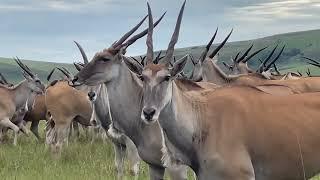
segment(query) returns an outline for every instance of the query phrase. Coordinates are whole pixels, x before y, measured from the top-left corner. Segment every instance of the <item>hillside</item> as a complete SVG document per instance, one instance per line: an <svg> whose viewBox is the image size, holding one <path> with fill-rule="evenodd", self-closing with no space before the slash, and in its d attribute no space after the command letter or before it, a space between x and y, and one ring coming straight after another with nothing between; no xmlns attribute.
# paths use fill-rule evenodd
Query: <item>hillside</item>
<svg viewBox="0 0 320 180"><path fill-rule="evenodd" d="M301 71L305 71L306 67L306 61L300 57L304 56L314 58L320 57L320 30L313 30L309 31L305 31L283 34L276 35L258 39L252 40L235 42L227 43L224 48L220 51L219 62L220 64L222 61L231 62L230 57L234 56L240 51L244 52L253 42L255 46L251 52L263 47L268 46L269 48L256 56L255 58L249 61L250 67L256 67L259 63L258 59L264 59L271 51L274 46L278 43L280 43L279 47L286 45L285 51L277 63L280 67L281 70L285 70L298 67ZM194 57L198 58L203 50L205 46L204 45L200 46L197 46L185 48L177 49L175 54L180 57L187 53L191 53ZM318 72L318 69L312 67L312 72ZM216 44L210 49L213 49L218 45ZM280 51L280 47L276 52ZM188 68L190 70L190 63ZM212 37L208 37L208 40Z"/></svg>
<svg viewBox="0 0 320 180"><path fill-rule="evenodd" d="M270 47L262 53L261 53L249 62L250 67L256 67L259 63L258 59L264 59L275 45L280 42L280 46L285 44L286 48L283 54L277 63L281 70L284 71L292 70L294 71L298 70L301 72L305 72L307 68L310 68L313 75L320 75L320 69L318 68L307 65L305 60L300 57L305 56L317 59L318 56L320 60L320 30L312 30L310 31L306 31L283 34L252 40L227 43L225 47L220 51L219 64L223 61L230 62L230 57L235 56L237 52L241 51L243 52L252 43L254 43L254 47L252 51L266 46ZM24 61L31 69L35 71L44 82L46 82L46 76L51 69L56 66L63 66L69 68L72 72L76 72L72 64L64 64L34 61ZM11 81L16 82L22 79L22 76L18 67L12 59L8 58L0 58L0 72L4 74ZM176 49L175 54L178 58L190 52L195 58L199 57L204 48L204 44L203 46L198 46ZM187 67L186 71L190 71L191 67L190 62ZM216 47L216 43L212 48L212 49Z"/></svg>
<svg viewBox="0 0 320 180"><path fill-rule="evenodd" d="M46 83L46 78L49 72L55 67L64 67L68 68L71 72L76 72L76 70L73 66L72 64L52 63L48 62L36 61L24 60L26 61L23 61L31 70L38 74L38 75L43 82ZM21 81L23 78L21 71L20 72L21 69L12 58L0 58L0 72L11 82L16 82L14 83ZM54 77L58 77L61 75L58 73L53 74L53 79Z"/></svg>

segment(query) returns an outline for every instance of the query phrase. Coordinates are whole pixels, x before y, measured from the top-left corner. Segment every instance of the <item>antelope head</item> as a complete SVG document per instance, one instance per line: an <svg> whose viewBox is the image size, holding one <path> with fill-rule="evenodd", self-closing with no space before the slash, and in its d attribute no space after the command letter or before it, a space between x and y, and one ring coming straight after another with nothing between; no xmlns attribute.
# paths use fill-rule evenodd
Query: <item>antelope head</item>
<svg viewBox="0 0 320 180"><path fill-rule="evenodd" d="M14 58L14 59L21 69L22 69L23 75L27 83L27 87L33 92L37 94L43 94L45 90L45 86L44 85L40 80L37 75L32 72L29 67L22 63L20 59L18 58Z"/></svg>
<svg viewBox="0 0 320 180"><path fill-rule="evenodd" d="M254 71L248 67L248 66L247 62L262 51L266 49L268 47L261 48L249 55L249 53L253 47L253 43L244 53L243 55L238 58L237 57L234 61L234 68L233 68L236 72L234 73L239 74L244 74L253 73Z"/></svg>
<svg viewBox="0 0 320 180"><path fill-rule="evenodd" d="M194 65L194 68L190 77L193 81L197 81L197 82L202 80L203 67L203 63L206 58L212 44L217 34L218 28L217 28L214 35L213 36L208 43L205 49L202 53L198 60L196 61L192 61ZM209 55L210 60L216 61L212 59L217 55L219 51L225 44L231 35L233 30L231 30L231 31L221 44L217 46L215 50Z"/></svg>
<svg viewBox="0 0 320 180"><path fill-rule="evenodd" d="M133 28L117 41L110 46L109 48L105 49L101 52L96 53L92 60L88 63L77 73L72 81L74 85L78 85L85 84L91 86L98 85L102 83L109 82L113 79L118 76L122 59L122 55L126 54L125 53L127 48L131 45L137 40L146 35L148 31L147 29L136 35L127 40L141 25L145 20L148 17L146 16ZM156 26L162 19L165 13L160 17L161 18L152 25Z"/></svg>
<svg viewBox="0 0 320 180"><path fill-rule="evenodd" d="M172 67L170 66L170 62L173 58L174 48L177 42L184 9L186 1L184 2L180 11L175 28L173 35L167 49L166 54L162 62L158 64L154 64L153 59L153 42L152 38L153 32L153 21L151 9L148 2L148 15L149 25L147 38L146 42L147 48L146 62L146 66L143 67L130 58L123 56L124 61L127 65L130 70L134 73L142 80L143 86L143 108L141 113L141 117L144 123L149 124L155 122L158 118L162 109L168 104L171 99L172 95L172 91L173 81L183 69L187 61L187 56L185 56L174 63Z"/></svg>

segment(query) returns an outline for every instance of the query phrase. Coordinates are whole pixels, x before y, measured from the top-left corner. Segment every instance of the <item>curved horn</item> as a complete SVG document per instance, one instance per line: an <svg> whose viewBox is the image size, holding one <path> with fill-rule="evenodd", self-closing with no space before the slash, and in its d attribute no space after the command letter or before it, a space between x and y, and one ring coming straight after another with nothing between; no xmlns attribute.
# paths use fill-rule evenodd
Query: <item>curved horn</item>
<svg viewBox="0 0 320 180"><path fill-rule="evenodd" d="M320 64L319 62L313 59L306 57L301 57L307 59L308 60L314 62L312 63Z"/></svg>
<svg viewBox="0 0 320 180"><path fill-rule="evenodd" d="M132 59L142 66L141 62L138 61L135 57L131 57Z"/></svg>
<svg viewBox="0 0 320 180"><path fill-rule="evenodd" d="M84 64L88 64L89 61L88 60L87 56L84 51L80 44L78 42L74 41L74 42L78 48L82 56L84 63Z"/></svg>
<svg viewBox="0 0 320 180"><path fill-rule="evenodd" d="M9 84L5 77L1 74L3 73L0 73L0 76L2 80L5 84Z"/></svg>
<svg viewBox="0 0 320 180"><path fill-rule="evenodd" d="M50 72L47 77L47 81L50 81L52 75L56 68L55 66Z"/></svg>
<svg viewBox="0 0 320 180"><path fill-rule="evenodd" d="M83 68L80 64L73 62L75 63L73 63L77 71L81 71L82 67Z"/></svg>
<svg viewBox="0 0 320 180"><path fill-rule="evenodd" d="M158 55L157 56L154 61L154 64L158 64L159 60L160 60L160 56L162 52L163 51L159 51Z"/></svg>
<svg viewBox="0 0 320 180"><path fill-rule="evenodd" d="M233 31L233 28L231 31L221 44L213 51L209 57L212 59L219 51L225 44L231 35Z"/></svg>
<svg viewBox="0 0 320 180"><path fill-rule="evenodd" d="M68 79L71 79L70 75L63 69L58 67L56 68L61 71Z"/></svg>
<svg viewBox="0 0 320 180"><path fill-rule="evenodd" d="M267 62L269 61L277 48L279 44L277 44L266 59L262 62L257 70L257 72L261 72L260 73L263 71L263 67L265 67Z"/></svg>
<svg viewBox="0 0 320 180"><path fill-rule="evenodd" d="M173 33L169 44L166 52L165 59L167 65L171 60L172 58L173 57L175 44L177 43L179 35L180 28L182 20L184 10L186 2L186 0L185 0L180 10L176 23L175 29Z"/></svg>
<svg viewBox="0 0 320 180"><path fill-rule="evenodd" d="M239 56L241 52L238 52L235 57L236 58L232 59L234 63L236 63Z"/></svg>
<svg viewBox="0 0 320 180"><path fill-rule="evenodd" d="M275 72L279 75L281 75L281 74L277 67L275 63L273 63L274 68Z"/></svg>
<svg viewBox="0 0 320 180"><path fill-rule="evenodd" d="M247 62L256 55L267 48L268 46L265 47L256 51L243 60L242 62L245 63Z"/></svg>
<svg viewBox="0 0 320 180"><path fill-rule="evenodd" d="M128 32L122 36L119 40L112 45L113 48L118 49L118 47L122 45L123 42L127 39L140 27L147 17L146 15L139 23Z"/></svg>
<svg viewBox="0 0 320 180"><path fill-rule="evenodd" d="M276 57L265 69L266 70L268 70L272 65L273 64L279 59L284 50L286 45L284 45L279 53Z"/></svg>
<svg viewBox="0 0 320 180"><path fill-rule="evenodd" d="M236 59L236 62L239 63L246 57L253 47L254 44L252 44L245 52L239 59Z"/></svg>
<svg viewBox="0 0 320 180"><path fill-rule="evenodd" d="M209 50L210 50L210 46L211 47L216 36L218 31L218 26L213 36L210 40L206 46L205 50L203 51L200 57L200 60L203 62L205 59L207 55Z"/></svg>
<svg viewBox="0 0 320 180"><path fill-rule="evenodd" d="M125 49L127 48L139 39L146 35L148 33L148 29L143 30L145 31L140 32L140 33L135 35L131 38L125 43L117 47L117 49L120 49L121 47L125 47ZM153 24L153 28L155 28L161 21L166 13L166 12Z"/></svg>
<svg viewBox="0 0 320 180"><path fill-rule="evenodd" d="M194 59L194 57L191 53L189 56L193 65L197 64L196 63Z"/></svg>
<svg viewBox="0 0 320 180"><path fill-rule="evenodd" d="M27 66L23 64L19 58L14 58L15 62L20 66L20 69L21 67L24 71L25 72L33 78L34 76L34 75L31 71Z"/></svg>

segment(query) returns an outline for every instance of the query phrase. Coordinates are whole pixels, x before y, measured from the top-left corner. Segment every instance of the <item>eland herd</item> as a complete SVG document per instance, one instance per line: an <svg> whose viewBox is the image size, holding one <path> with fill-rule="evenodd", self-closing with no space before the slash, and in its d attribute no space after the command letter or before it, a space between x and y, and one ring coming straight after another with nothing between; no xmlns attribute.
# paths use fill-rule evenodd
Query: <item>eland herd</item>
<svg viewBox="0 0 320 180"><path fill-rule="evenodd" d="M242 53L240 51L232 60L232 65L223 61L224 69L217 65L219 52L224 46L232 34L232 30L223 41L210 53L211 47L217 35L218 28L197 60L190 53L177 60L174 56L175 46L178 40L186 2L184 2L180 10L172 36L165 54L162 58L160 53L155 57L153 46L153 30L163 18L165 13L154 23L151 7L147 2L148 14L137 25L109 47L99 52L89 61L85 52L79 43L75 42L83 58L84 63L73 63L78 72L75 76L65 68L56 67L48 75L48 82L55 70L62 71L64 78L52 81L45 87L36 74L18 58L13 58L21 69L25 79L16 85L10 84L2 74L0 74L0 139L10 128L14 133L13 145L17 144L17 136L20 131L28 135L25 122L31 122L30 130L40 140L38 130L39 120L46 120L45 141L49 150L55 157L59 158L63 145L67 146L71 129L79 135L79 124L86 128L91 126L96 135L103 134L112 141L115 153L115 164L119 179L123 179L124 169L124 157L128 156L131 174L137 178L141 159L149 166L150 179L155 180L163 179L165 170L172 180L186 180L188 167L193 170L195 178L201 180L296 180L309 179L320 172L320 137L320 91L320 77L312 76L309 69L305 78L299 73L290 72L282 75L275 64L285 49L285 45L277 52L279 45L275 46L256 70L249 67L248 61L267 48L263 48L251 53L252 45ZM127 48L146 35L147 52L145 57L138 58L125 56ZM189 58L194 66L190 74L186 74L183 70ZM148 28L133 36L146 19L148 19ZM320 67L320 63L312 59L305 57L312 65Z"/></svg>

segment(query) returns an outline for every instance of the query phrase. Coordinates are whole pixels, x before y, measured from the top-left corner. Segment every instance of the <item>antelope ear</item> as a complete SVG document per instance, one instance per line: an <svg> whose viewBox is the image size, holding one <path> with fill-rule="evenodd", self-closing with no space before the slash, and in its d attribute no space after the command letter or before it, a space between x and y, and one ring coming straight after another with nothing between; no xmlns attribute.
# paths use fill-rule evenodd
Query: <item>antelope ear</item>
<svg viewBox="0 0 320 180"><path fill-rule="evenodd" d="M188 55L187 55L183 57L174 63L172 68L170 72L171 74L171 76L175 76L183 71L184 66L186 65L188 59Z"/></svg>
<svg viewBox="0 0 320 180"><path fill-rule="evenodd" d="M123 59L129 69L134 73L138 75L142 75L142 73L143 67L138 63L132 59L128 57L124 56L122 56Z"/></svg>

